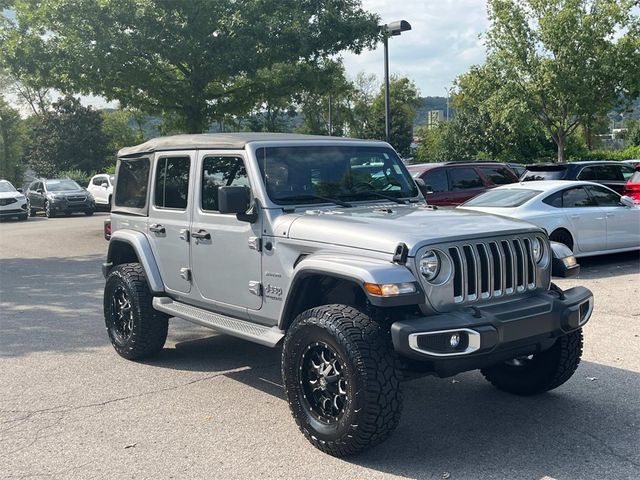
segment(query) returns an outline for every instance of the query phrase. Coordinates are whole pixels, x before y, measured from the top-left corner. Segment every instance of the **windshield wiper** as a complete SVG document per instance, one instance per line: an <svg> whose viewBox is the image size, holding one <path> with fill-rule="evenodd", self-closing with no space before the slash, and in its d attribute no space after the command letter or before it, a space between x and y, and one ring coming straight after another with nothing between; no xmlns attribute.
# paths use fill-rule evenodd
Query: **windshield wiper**
<svg viewBox="0 0 640 480"><path fill-rule="evenodd" d="M274 198L275 201L286 200L297 200L314 199L327 201L346 208L351 208L353 205L347 202L341 200L314 194L305 194L301 195L295 195L291 196L281 197Z"/></svg>
<svg viewBox="0 0 640 480"><path fill-rule="evenodd" d="M356 196L370 195L386 199L392 201L396 203L405 205L411 202L410 201L402 199L388 195L375 191L368 191L364 190L362 191L354 192L350 192L349 195Z"/></svg>

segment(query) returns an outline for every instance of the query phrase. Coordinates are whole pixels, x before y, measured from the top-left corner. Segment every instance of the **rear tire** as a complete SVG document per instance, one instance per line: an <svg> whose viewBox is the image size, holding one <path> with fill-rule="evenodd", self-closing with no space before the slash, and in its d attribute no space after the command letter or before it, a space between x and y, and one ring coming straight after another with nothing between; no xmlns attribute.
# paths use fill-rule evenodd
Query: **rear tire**
<svg viewBox="0 0 640 480"><path fill-rule="evenodd" d="M558 242L563 244L573 251L574 244L573 239L571 235L568 231L561 229L553 231L549 238L552 241Z"/></svg>
<svg viewBox="0 0 640 480"><path fill-rule="evenodd" d="M119 355L127 359L134 360L144 358L155 354L162 350L166 340L168 329L168 316L153 309L152 304L153 297L148 287L143 268L137 263L121 264L111 270L107 278L105 287L103 304L106 328L113 347Z"/></svg>
<svg viewBox="0 0 640 480"><path fill-rule="evenodd" d="M317 307L299 314L285 336L282 357L283 382L293 416L302 433L319 450L338 457L356 454L386 440L398 424L402 407L399 373L388 330L354 307L334 304Z"/></svg>
<svg viewBox="0 0 640 480"><path fill-rule="evenodd" d="M482 369L481 372L487 380L499 389L513 394L526 396L539 394L556 388L565 383L574 374L581 360L583 341L582 329L580 329L558 338L551 348L542 352L537 352L530 356L516 359L497 365Z"/></svg>

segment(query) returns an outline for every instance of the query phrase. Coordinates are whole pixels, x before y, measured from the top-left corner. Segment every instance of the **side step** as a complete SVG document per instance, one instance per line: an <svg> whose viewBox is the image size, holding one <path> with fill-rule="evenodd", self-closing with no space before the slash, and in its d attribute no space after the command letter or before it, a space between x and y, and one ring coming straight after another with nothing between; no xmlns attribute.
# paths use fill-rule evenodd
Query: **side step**
<svg viewBox="0 0 640 480"><path fill-rule="evenodd" d="M284 332L275 326L269 327L233 318L179 302L177 302L168 297L155 297L153 300L153 307L157 310L182 319L234 336L270 347L274 347L284 336Z"/></svg>

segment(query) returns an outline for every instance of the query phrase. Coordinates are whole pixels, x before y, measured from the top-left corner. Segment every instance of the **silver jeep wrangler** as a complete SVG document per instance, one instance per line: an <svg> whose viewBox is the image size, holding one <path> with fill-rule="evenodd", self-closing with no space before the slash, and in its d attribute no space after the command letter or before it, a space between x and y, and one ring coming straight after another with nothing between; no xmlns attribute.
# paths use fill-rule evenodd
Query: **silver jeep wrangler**
<svg viewBox="0 0 640 480"><path fill-rule="evenodd" d="M407 371L446 377L477 368L496 388L519 395L533 395L553 389L568 381L578 366L582 351L582 330L593 310L593 294L582 286L563 291L550 282L552 262L571 268L571 252L556 256L545 231L527 223L484 214L438 209L426 204L424 184L416 184L394 150L385 142L297 135L244 133L187 135L159 138L120 151L111 219L112 229L105 271L104 312L108 334L116 351L127 359L139 359L162 351L170 317L177 317L270 347L282 346L282 376L291 411L302 433L319 449L337 457L359 452L386 439L398 424L402 405L400 382Z"/></svg>

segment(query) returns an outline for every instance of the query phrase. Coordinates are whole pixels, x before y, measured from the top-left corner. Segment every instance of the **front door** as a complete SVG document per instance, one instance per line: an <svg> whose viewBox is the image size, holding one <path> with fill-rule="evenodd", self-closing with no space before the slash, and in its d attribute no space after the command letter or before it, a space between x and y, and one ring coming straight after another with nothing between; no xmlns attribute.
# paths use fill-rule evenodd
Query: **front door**
<svg viewBox="0 0 640 480"><path fill-rule="evenodd" d="M611 250L616 249L631 248L640 246L640 209L627 207L620 203L620 196L604 187L594 186L587 186L586 188L604 212L606 220L607 230L607 249Z"/></svg>
<svg viewBox="0 0 640 480"><path fill-rule="evenodd" d="M215 152L200 152L198 162L199 166L194 184L197 192L195 196L196 201L191 228L192 239L191 254L194 282L203 300L216 302L219 306L231 310L258 309L262 307L261 274L261 256L258 239L261 235L261 217L253 224L238 220L234 214L221 214L218 210L218 189L222 186L250 186L242 153L235 155L221 155Z"/></svg>
<svg viewBox="0 0 640 480"><path fill-rule="evenodd" d="M566 219L571 225L576 238L575 239L580 251L585 252L597 251L606 249L606 220L604 211L600 208L592 197L588 193L584 187L580 186L566 189L562 192L563 205L563 209Z"/></svg>
<svg viewBox="0 0 640 480"><path fill-rule="evenodd" d="M167 154L157 154L154 168L149 216L147 231L155 257L163 280L167 290L180 293L188 293L191 288L189 253L189 231L191 204L193 202L190 185L190 172L193 161L194 152L184 151Z"/></svg>

